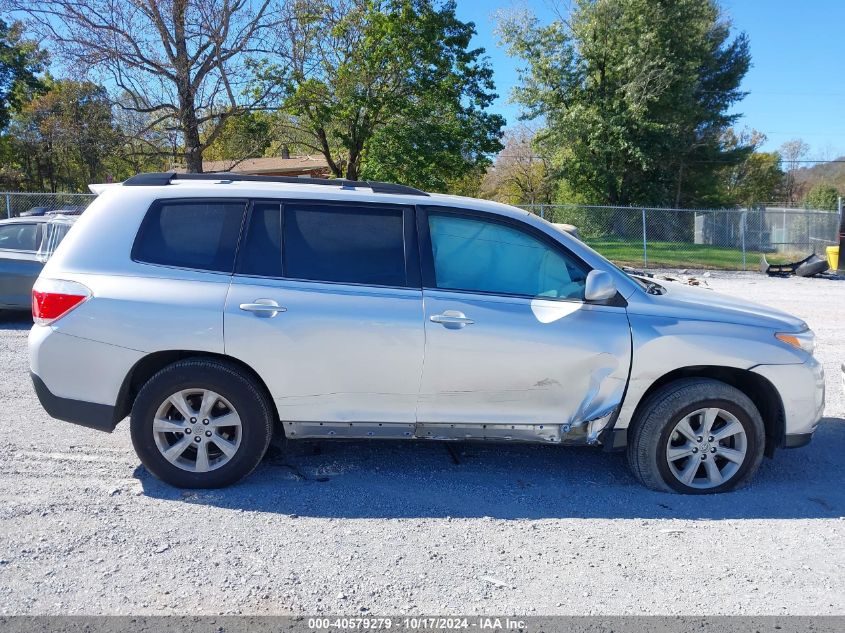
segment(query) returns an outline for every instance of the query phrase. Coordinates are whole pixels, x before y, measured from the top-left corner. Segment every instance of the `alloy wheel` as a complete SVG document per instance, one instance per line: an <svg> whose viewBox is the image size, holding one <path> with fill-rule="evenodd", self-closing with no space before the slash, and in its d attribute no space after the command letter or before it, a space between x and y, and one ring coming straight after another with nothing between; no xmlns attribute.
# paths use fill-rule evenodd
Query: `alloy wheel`
<svg viewBox="0 0 845 633"><path fill-rule="evenodd" d="M681 483L692 488L701 489L709 489L722 485L736 475L745 461L748 448L748 440L745 429L736 417L724 409L712 407L697 410L685 416L676 424L669 437L666 449L666 457L671 474Z"/></svg>
<svg viewBox="0 0 845 633"><path fill-rule="evenodd" d="M153 422L153 432L157 448L165 459L182 470L199 473L215 470L230 462L237 452L241 443L242 433L241 419L233 406L222 396L210 390L198 388L181 390L168 397L157 409Z"/></svg>

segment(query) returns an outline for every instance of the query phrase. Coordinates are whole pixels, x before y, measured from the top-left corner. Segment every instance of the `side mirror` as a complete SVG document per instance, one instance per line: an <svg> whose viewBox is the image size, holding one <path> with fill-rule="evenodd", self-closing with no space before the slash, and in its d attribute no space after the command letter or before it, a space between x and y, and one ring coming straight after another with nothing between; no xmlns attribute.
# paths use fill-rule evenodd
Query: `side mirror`
<svg viewBox="0 0 845 633"><path fill-rule="evenodd" d="M590 301L603 301L611 299L616 295L617 291L613 278L608 272L599 270L591 270L586 277L585 294L585 300Z"/></svg>

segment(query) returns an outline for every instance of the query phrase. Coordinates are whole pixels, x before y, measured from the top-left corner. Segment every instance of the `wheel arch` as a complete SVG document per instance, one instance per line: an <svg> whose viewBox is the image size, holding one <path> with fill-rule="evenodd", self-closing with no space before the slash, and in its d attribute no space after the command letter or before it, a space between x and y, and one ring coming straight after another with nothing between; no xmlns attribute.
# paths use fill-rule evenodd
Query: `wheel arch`
<svg viewBox="0 0 845 633"><path fill-rule="evenodd" d="M254 369L244 362L232 356L204 351L186 350L167 350L150 353L142 358L130 369L121 386L118 396L115 409L116 420L121 420L129 415L136 397L145 383L160 370L178 361L193 358L213 359L225 362L236 367L252 378L267 397L272 406L271 411L274 417L275 425L280 428L278 412L275 402L266 383Z"/></svg>
<svg viewBox="0 0 845 633"><path fill-rule="evenodd" d="M757 408L763 420L766 434L765 443L765 456L772 457L776 448L782 445L785 432L785 416L783 403L780 395L772 383L764 377L750 370L732 367L703 365L705 366L689 366L675 369L656 379L642 395L631 417L631 426L637 423L642 411L652 394L666 385L685 378L711 378L735 387L749 397Z"/></svg>

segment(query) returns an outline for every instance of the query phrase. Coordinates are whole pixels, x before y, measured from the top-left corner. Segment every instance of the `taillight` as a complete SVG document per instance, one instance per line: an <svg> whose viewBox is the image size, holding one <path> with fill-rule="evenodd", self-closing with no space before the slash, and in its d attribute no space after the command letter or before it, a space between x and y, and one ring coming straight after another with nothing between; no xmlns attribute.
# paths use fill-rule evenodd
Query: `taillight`
<svg viewBox="0 0 845 633"><path fill-rule="evenodd" d="M70 312L91 297L91 292L85 285L71 281L39 278L34 285L32 292L32 311L34 323L41 325L48 325Z"/></svg>

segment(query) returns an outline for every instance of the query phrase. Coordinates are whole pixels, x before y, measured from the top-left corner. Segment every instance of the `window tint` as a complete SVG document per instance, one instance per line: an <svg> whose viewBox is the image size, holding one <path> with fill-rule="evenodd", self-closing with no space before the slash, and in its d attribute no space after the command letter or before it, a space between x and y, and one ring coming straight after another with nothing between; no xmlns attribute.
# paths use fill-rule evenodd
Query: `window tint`
<svg viewBox="0 0 845 633"><path fill-rule="evenodd" d="M235 201L209 201L164 202L154 205L148 213L135 244L133 256L137 260L151 263L222 272L232 272L234 258L244 211L244 203Z"/></svg>
<svg viewBox="0 0 845 633"><path fill-rule="evenodd" d="M538 297L576 299L583 299L586 272L583 267L546 243L524 232L499 223L457 216L429 214L429 218L436 282L438 288Z"/></svg>
<svg viewBox="0 0 845 633"><path fill-rule="evenodd" d="M0 226L0 249L35 251L37 246L37 226L34 224L21 224L16 223Z"/></svg>
<svg viewBox="0 0 845 633"><path fill-rule="evenodd" d="M245 237L240 246L238 272L243 274L276 277L282 277L281 240L281 207L279 203L256 202L253 206Z"/></svg>
<svg viewBox="0 0 845 633"><path fill-rule="evenodd" d="M374 285L406 286L402 209L360 206L337 206L285 205L283 251L285 274L289 278Z"/></svg>

